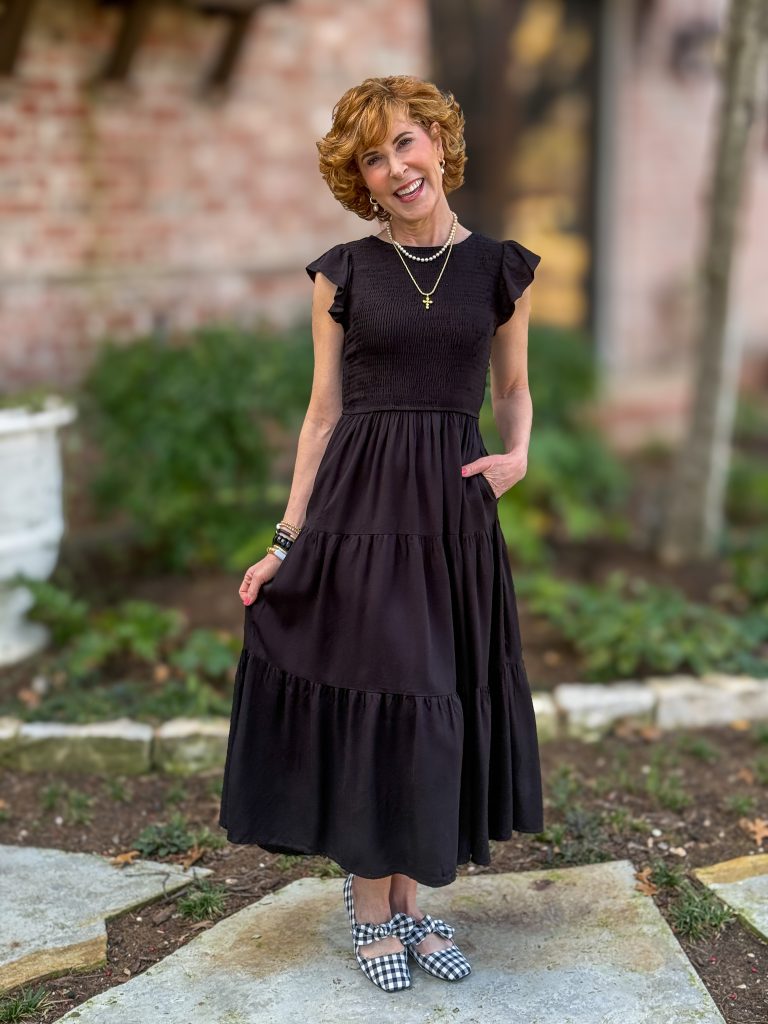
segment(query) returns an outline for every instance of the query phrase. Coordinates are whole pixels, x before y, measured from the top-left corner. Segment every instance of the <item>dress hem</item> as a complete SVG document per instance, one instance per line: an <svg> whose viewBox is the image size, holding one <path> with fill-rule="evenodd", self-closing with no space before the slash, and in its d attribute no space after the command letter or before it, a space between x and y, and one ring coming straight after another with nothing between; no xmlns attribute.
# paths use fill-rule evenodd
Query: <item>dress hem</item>
<svg viewBox="0 0 768 1024"><path fill-rule="evenodd" d="M413 872L413 868L405 869L401 866L387 871L380 875L370 876L342 862L347 858L340 858L328 850L307 847L300 844L270 840L266 845L255 839L231 839L227 836L227 841L233 845L244 846L257 846L267 852L291 856L324 856L337 864L347 873L352 873L364 878L380 878L395 874L403 874L428 887L436 888L445 886L455 881L457 877L457 871L451 877L439 881L428 879L422 875ZM534 835L543 831L544 826L538 829L513 828L512 832L506 836L489 835L489 841L506 842L513 838L515 832ZM491 859L477 859L471 856L457 861L457 867L472 863L482 868L491 866ZM219 820L219 826L226 831L228 827Z"/></svg>

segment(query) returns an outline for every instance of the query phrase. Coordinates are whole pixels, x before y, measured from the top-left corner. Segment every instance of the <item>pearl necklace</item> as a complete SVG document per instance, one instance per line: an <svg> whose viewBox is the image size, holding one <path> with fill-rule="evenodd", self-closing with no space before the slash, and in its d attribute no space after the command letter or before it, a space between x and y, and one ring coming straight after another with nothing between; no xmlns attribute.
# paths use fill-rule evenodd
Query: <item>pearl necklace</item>
<svg viewBox="0 0 768 1024"><path fill-rule="evenodd" d="M455 233L455 223L447 244L448 251L444 262L433 288L427 292L422 290L411 271L399 248L396 249L398 255L414 285L422 296L421 300L427 311L434 302L431 297L434 293L442 277L445 270L452 251L453 241L453 237Z"/></svg>
<svg viewBox="0 0 768 1024"><path fill-rule="evenodd" d="M402 253L413 261L426 262L432 261L440 257L452 243L455 236L458 220L457 215L454 211L453 216L452 227L447 241L438 252L430 256L417 256L410 252L400 243L393 238L389 221L386 222L386 229L390 242Z"/></svg>

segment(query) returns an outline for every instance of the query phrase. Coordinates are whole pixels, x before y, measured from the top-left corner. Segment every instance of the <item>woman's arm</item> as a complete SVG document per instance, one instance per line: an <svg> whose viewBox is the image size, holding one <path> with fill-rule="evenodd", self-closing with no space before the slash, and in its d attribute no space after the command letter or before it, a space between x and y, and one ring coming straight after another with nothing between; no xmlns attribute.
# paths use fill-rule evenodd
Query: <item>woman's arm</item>
<svg viewBox="0 0 768 1024"><path fill-rule="evenodd" d="M493 338L491 353L491 398L495 422L505 448L505 454L485 456L466 465L465 476L476 472L484 472L497 498L525 476L532 423L532 402L528 384L527 361L528 330L531 305L531 283L516 301L514 315L498 328Z"/></svg>
<svg viewBox="0 0 768 1024"><path fill-rule="evenodd" d="M314 351L314 367L312 388L307 410L299 436L293 477L284 519L297 526L302 526L317 471L331 435L341 413L341 362L344 328L327 313L336 292L336 285L317 271L313 292L312 313L312 328Z"/></svg>
<svg viewBox="0 0 768 1024"><path fill-rule="evenodd" d="M312 388L307 410L299 436L290 493L283 519L299 527L303 526L316 474L331 435L341 413L341 362L344 328L329 315L328 310L333 301L337 286L319 271L315 277L312 306L312 330L314 353L314 367ZM256 598L261 584L272 578L279 569L282 559L267 552L264 557L246 570L239 592L244 604L251 604Z"/></svg>

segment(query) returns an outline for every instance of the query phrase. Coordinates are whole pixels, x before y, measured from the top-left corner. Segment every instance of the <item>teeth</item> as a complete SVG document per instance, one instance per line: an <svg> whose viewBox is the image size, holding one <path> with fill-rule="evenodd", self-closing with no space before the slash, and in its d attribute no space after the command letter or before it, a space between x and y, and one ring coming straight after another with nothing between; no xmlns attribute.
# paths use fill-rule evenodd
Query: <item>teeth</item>
<svg viewBox="0 0 768 1024"><path fill-rule="evenodd" d="M417 181L411 186L406 189L402 190L398 190L394 193L397 195L405 196L410 194L417 190L421 185L423 181L423 178Z"/></svg>

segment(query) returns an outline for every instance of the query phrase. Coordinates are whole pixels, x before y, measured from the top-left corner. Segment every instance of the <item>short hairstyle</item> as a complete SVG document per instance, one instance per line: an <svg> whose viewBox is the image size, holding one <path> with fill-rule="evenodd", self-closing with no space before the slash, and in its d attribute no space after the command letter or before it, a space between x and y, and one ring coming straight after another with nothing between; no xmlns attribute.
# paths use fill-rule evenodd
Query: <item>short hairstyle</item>
<svg viewBox="0 0 768 1024"><path fill-rule="evenodd" d="M330 131L316 143L319 154L319 169L333 195L344 207L364 219L390 220L390 214L382 209L375 213L361 172L355 158L356 154L380 143L387 137L394 114L403 113L406 119L419 124L428 132L431 124L436 121L440 127L445 163L442 185L446 194L460 187L464 181L463 171L466 160L464 133L464 115L453 94L415 76L400 75L377 78L367 78L359 85L347 90L334 106Z"/></svg>

